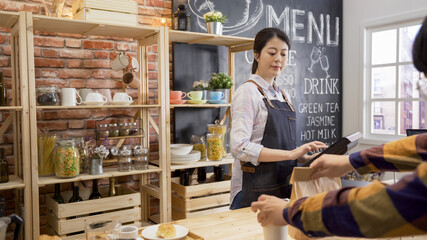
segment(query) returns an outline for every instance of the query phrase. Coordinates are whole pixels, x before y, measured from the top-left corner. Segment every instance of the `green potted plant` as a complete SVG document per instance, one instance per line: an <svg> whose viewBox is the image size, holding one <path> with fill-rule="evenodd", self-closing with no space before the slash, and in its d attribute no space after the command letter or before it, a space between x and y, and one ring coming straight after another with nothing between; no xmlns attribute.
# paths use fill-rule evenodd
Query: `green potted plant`
<svg viewBox="0 0 427 240"><path fill-rule="evenodd" d="M208 82L204 80L199 80L201 81L194 81L193 84L193 88L190 90L195 91L202 91L203 93L202 100L206 100L207 98L207 90L209 90L209 82Z"/></svg>
<svg viewBox="0 0 427 240"><path fill-rule="evenodd" d="M215 34L222 35L223 25L226 20L226 16L224 16L221 12L217 11L214 12L212 11L209 12L203 15L204 20L205 19L207 26L207 32L211 34Z"/></svg>
<svg viewBox="0 0 427 240"><path fill-rule="evenodd" d="M213 92L218 91L223 92L223 96L219 99L224 99L226 103L227 101L228 103L229 95L229 91L230 89L233 85L234 84L231 77L228 74L224 73L212 73L211 78L209 84L209 91L211 88ZM220 100L218 99L210 99L213 100ZM210 92L209 95L213 95ZM217 97L217 94L213 94L216 95Z"/></svg>

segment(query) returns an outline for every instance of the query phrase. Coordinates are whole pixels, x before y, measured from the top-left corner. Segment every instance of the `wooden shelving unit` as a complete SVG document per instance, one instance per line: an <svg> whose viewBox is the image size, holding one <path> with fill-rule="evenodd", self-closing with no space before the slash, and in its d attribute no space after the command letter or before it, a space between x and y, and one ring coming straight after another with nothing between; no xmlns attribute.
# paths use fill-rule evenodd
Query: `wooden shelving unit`
<svg viewBox="0 0 427 240"><path fill-rule="evenodd" d="M13 127L13 136L14 174L9 175L9 182L0 184L0 191L9 190L15 190L15 205L16 213L24 219L24 239L32 239L32 210L31 205L32 201L31 188L31 175L30 152L26 150L31 148L28 140L30 136L29 121L28 88L28 70L27 66L28 54L26 50L26 42L29 31L26 27L27 21L27 17L26 13L22 12L17 13L0 11L0 26L10 30L9 38L10 36L11 56L11 88L12 100L9 106L4 106L0 107L0 111L9 113L9 115L4 121L0 129L0 136L2 136L9 127Z"/></svg>
<svg viewBox="0 0 427 240"><path fill-rule="evenodd" d="M158 135L159 143L159 167L151 166L146 170L134 170L130 172L119 172L116 168L112 169L105 167L103 175L94 175L82 174L73 178L62 179L54 177L38 177L37 147L31 147L32 191L32 205L33 227L33 234L32 239L38 239L40 222L39 215L39 187L52 184L82 181L105 178L135 175L140 175L140 189L150 183L150 173L159 173L159 185L161 190L158 195L160 202L160 221L166 221L170 219L167 198L167 191L162 190L167 188L168 183L164 169L166 165L166 116L166 106L166 97L162 89L166 89L165 65L169 58L166 49L160 46L165 46L165 29L142 26L128 26L109 24L101 24L76 20L55 18L26 13L27 19L27 29L31 29L31 33L27 37L28 59L29 85L29 92L35 92L34 59L33 31L73 34L80 34L86 36L94 36L111 37L136 40L138 44L138 59L140 66L139 77L141 81L137 101L130 105L105 105L99 106L91 105L67 106L37 106L35 97L33 95L29 98L31 135L31 146L37 146L37 111L48 110L75 109L133 109L138 110L135 117L142 120L141 127L145 134L132 136L141 138L144 147L149 147L149 135L151 126ZM148 90L147 60L148 56L148 47L154 44L158 45L157 67L159 71L158 78L158 96L156 104L150 104ZM150 213L149 196L141 190L141 217L140 222L147 222ZM156 124L150 114L150 109L157 109L159 124ZM128 137L111 138L123 141Z"/></svg>

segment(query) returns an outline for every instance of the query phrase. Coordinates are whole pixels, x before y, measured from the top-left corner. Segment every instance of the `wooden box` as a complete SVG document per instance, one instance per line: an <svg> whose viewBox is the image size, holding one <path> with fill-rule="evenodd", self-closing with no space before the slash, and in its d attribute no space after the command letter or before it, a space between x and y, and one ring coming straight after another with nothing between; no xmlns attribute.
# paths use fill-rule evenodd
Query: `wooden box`
<svg viewBox="0 0 427 240"><path fill-rule="evenodd" d="M198 184L196 180L197 176L192 175L192 181L190 186L184 186L179 183L179 178L172 178L172 218L175 220L207 215L215 213L224 212L229 210L230 198L230 192L231 176L225 175L224 181L214 182L214 177L213 173L207 173L207 182L205 183Z"/></svg>
<svg viewBox="0 0 427 240"><path fill-rule="evenodd" d="M128 13L109 11L100 10L87 8L85 8L73 15L73 19L81 20L91 22L101 23L108 24L129 25L136 26L138 22L137 21L137 15Z"/></svg>
<svg viewBox="0 0 427 240"><path fill-rule="evenodd" d="M75 0L72 5L72 11L73 15L75 15L82 10L86 8L87 9L92 9L103 10L112 12L116 12L127 13L136 15L137 13L137 2L133 0Z"/></svg>
<svg viewBox="0 0 427 240"><path fill-rule="evenodd" d="M123 186L116 186L116 196L108 197L108 187L100 187L99 190L103 198L99 199L89 200L88 199L92 190L88 189L80 190L80 195L84 201L79 202L59 204L51 198L53 196L48 196L46 200L46 204L48 211L47 217L48 229L49 234L59 235L62 240L81 239L85 238L84 234L85 224L88 222L92 222L111 219L117 220L124 224L140 225L141 213L141 194ZM67 203L72 194L72 191L61 192L62 196ZM89 215L94 213L98 213L95 215Z"/></svg>

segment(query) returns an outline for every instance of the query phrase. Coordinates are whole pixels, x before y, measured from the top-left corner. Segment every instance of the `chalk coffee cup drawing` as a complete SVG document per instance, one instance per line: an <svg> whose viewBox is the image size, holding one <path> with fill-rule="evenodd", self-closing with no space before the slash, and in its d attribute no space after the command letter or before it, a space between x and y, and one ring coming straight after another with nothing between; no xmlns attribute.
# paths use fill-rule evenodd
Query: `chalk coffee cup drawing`
<svg viewBox="0 0 427 240"><path fill-rule="evenodd" d="M140 83L140 79L139 78L136 74L137 73L131 72L126 72L123 74L122 81L123 83L128 86L132 88L139 88Z"/></svg>
<svg viewBox="0 0 427 240"><path fill-rule="evenodd" d="M61 105L64 106L75 106L82 103L82 99L75 88L62 88L61 91Z"/></svg>
<svg viewBox="0 0 427 240"><path fill-rule="evenodd" d="M186 95L192 100L201 100L203 95L203 92L201 91L191 91Z"/></svg>
<svg viewBox="0 0 427 240"><path fill-rule="evenodd" d="M263 227L263 229L264 239L273 240L287 240L288 230L288 226L281 226L269 225L265 227Z"/></svg>
<svg viewBox="0 0 427 240"><path fill-rule="evenodd" d="M120 230L120 231L119 235L120 239L137 239L138 235L138 228L135 226L122 226Z"/></svg>
<svg viewBox="0 0 427 240"><path fill-rule="evenodd" d="M210 91L209 94L209 100L222 100L224 97L225 96L223 92L217 91Z"/></svg>
<svg viewBox="0 0 427 240"><path fill-rule="evenodd" d="M86 101L86 96L90 93L94 91L91 89L81 89L80 88L79 93L82 99L82 101Z"/></svg>
<svg viewBox="0 0 427 240"><path fill-rule="evenodd" d="M132 102L132 97L130 96L126 93L116 93L113 98L113 102Z"/></svg>
<svg viewBox="0 0 427 240"><path fill-rule="evenodd" d="M187 96L188 95L184 92L180 91L170 91L170 100L181 100Z"/></svg>
<svg viewBox="0 0 427 240"><path fill-rule="evenodd" d="M103 95L99 93L91 92L93 93L89 93L86 97L86 102L102 102L106 103L108 98Z"/></svg>
<svg viewBox="0 0 427 240"><path fill-rule="evenodd" d="M113 60L112 60L111 64L111 68L116 71L119 70L125 69L129 64L129 60L127 56L122 53L121 53Z"/></svg>

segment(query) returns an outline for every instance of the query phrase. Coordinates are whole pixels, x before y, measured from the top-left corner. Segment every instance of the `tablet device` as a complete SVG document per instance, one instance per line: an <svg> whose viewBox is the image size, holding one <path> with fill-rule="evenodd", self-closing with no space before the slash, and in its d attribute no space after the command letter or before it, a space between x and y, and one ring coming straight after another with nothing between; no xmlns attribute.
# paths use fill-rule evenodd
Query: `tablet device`
<svg viewBox="0 0 427 240"><path fill-rule="evenodd" d="M356 145L357 145L357 140L361 138L362 136L361 132L357 132L340 139L332 145L327 148L323 151L321 152L312 159L307 163L302 166L307 167L312 163L312 162L324 154L335 154L340 155L344 154L350 149Z"/></svg>

